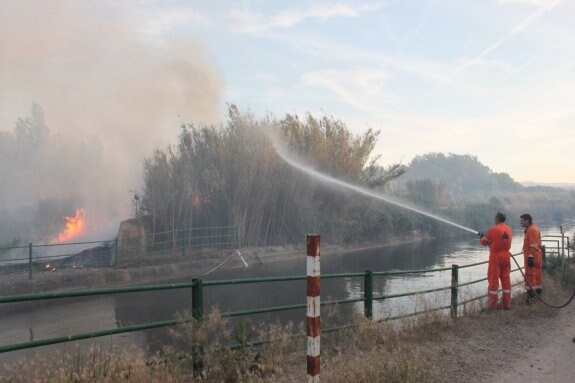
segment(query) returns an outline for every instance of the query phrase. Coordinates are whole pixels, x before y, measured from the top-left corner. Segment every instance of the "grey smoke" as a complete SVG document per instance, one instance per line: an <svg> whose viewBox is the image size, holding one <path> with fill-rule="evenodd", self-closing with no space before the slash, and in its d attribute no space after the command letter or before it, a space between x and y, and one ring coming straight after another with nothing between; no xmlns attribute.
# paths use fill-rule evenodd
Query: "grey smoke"
<svg viewBox="0 0 575 383"><path fill-rule="evenodd" d="M109 1L20 0L0 2L0 148L4 154L0 154L0 227L21 232L38 220L37 213L59 215L61 211L81 207L86 209L92 236L113 235L119 220L128 217L132 211L130 190L139 190L143 158L151 155L155 147L175 140L181 122L214 122L218 120L218 110L223 91L223 81L201 42L188 39L164 38L144 33L144 26L133 11L139 2L118 5ZM26 145L18 142L17 124L39 123L34 114L44 112L39 142ZM0 242L10 239L4 230Z"/></svg>

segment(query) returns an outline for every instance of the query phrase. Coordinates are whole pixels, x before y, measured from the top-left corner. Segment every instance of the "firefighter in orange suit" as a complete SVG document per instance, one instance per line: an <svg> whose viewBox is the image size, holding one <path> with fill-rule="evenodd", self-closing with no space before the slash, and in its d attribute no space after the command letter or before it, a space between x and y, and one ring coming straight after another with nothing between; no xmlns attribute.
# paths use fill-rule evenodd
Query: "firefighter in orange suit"
<svg viewBox="0 0 575 383"><path fill-rule="evenodd" d="M481 245L488 246L490 250L488 268L488 303L490 309L498 309L498 299L499 281L500 279L503 291L502 298L502 307L505 309L510 309L511 301L511 286L510 273L511 269L510 260L510 250L512 238L512 229L505 223L506 217L505 213L497 212L495 219L495 225L488 230L485 234L478 233Z"/></svg>
<svg viewBox="0 0 575 383"><path fill-rule="evenodd" d="M520 216L520 225L525 228L525 231L523 248L525 271L525 287L527 294L527 303L537 295L541 295L542 291L542 246L540 230L532 221L532 216L529 214L524 214Z"/></svg>

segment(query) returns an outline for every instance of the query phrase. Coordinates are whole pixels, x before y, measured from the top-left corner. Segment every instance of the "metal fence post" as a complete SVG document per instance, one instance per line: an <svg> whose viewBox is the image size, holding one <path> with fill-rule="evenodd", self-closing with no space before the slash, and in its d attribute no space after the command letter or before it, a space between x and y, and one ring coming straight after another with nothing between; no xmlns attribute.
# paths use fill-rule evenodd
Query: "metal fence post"
<svg viewBox="0 0 575 383"><path fill-rule="evenodd" d="M452 320L457 318L458 300L458 270L459 266L455 264L452 267L451 290L451 306L450 311Z"/></svg>
<svg viewBox="0 0 575 383"><path fill-rule="evenodd" d="M370 320L373 319L373 272L370 270L365 270L364 281L364 314L366 318Z"/></svg>
<svg viewBox="0 0 575 383"><path fill-rule="evenodd" d="M192 289L192 316L195 320L200 321L203 319L203 283L202 279L198 278L193 278L192 281L193 282ZM192 367L194 376L200 376L204 367L203 354L203 347L202 343L193 342L192 347Z"/></svg>
<svg viewBox="0 0 575 383"><path fill-rule="evenodd" d="M546 262L546 246L544 245L541 246L542 254L542 263L545 264Z"/></svg>
<svg viewBox="0 0 575 383"><path fill-rule="evenodd" d="M187 231L185 227L183 230L183 241L182 256L185 256L186 254L186 249Z"/></svg>
<svg viewBox="0 0 575 383"><path fill-rule="evenodd" d="M29 243L28 253L29 257L29 266L28 264L29 277L30 281L32 278L32 268L33 256L32 243Z"/></svg>
<svg viewBox="0 0 575 383"><path fill-rule="evenodd" d="M563 228L563 225L560 225L559 228L561 231L561 255L565 256L565 232Z"/></svg>
<svg viewBox="0 0 575 383"><path fill-rule="evenodd" d="M317 234L308 234L307 237L307 330L307 383L319 383L320 373L320 236Z"/></svg>
<svg viewBox="0 0 575 383"><path fill-rule="evenodd" d="M115 238L114 251L114 266L116 266L118 264L119 260L119 241L117 237Z"/></svg>
<svg viewBox="0 0 575 383"><path fill-rule="evenodd" d="M192 287L192 315L194 319L199 320L203 319L203 283L202 279L198 278L193 278L192 281L194 283Z"/></svg>

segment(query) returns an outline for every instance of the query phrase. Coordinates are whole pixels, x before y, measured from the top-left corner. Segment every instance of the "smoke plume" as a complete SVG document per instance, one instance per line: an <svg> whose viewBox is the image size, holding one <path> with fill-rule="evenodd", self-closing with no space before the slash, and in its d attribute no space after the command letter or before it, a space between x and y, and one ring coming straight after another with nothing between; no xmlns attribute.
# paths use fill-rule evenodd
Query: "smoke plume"
<svg viewBox="0 0 575 383"><path fill-rule="evenodd" d="M152 155L153 148L176 137L181 122L193 121L210 123L217 120L219 103L223 90L223 82L201 43L187 39L167 38L145 32L145 22L138 19L136 9L146 4L133 2L131 6L105 1L20 0L0 2L0 229L9 228L12 233L0 235L0 244L16 236L32 235L45 236L49 225L64 224L62 214L73 214L76 208L84 208L92 235L113 235L119 221L133 212L131 191L140 189L143 158ZM36 225L45 228L34 233L22 234L23 229Z"/></svg>

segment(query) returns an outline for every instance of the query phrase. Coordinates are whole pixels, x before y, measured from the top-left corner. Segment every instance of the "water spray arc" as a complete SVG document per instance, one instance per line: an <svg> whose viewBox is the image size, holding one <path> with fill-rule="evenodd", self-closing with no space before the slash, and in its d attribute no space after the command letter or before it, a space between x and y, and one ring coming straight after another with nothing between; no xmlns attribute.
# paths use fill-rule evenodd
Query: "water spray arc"
<svg viewBox="0 0 575 383"><path fill-rule="evenodd" d="M386 202L394 205L423 215L472 233L474 234L481 235L478 231L471 229L430 213L421 210L396 201L383 195L343 181L327 175L313 169L290 156L289 152L279 141L278 137L271 135L272 143L277 154L287 163L291 166L326 183L339 186L346 189L351 190L360 194ZM540 301L549 307L559 309L565 307L575 299L575 289L567 302L560 305L554 305L549 303L538 297ZM521 267L514 257L510 252L510 254L524 278L526 280L525 275ZM572 339L575 343L575 338Z"/></svg>
<svg viewBox="0 0 575 383"><path fill-rule="evenodd" d="M478 234L478 231L466 227L450 221L446 219L405 204L392 199L379 193L343 181L327 175L315 170L295 159L290 155L285 147L280 143L277 137L272 136L272 143L277 154L287 163L291 166L328 184L335 185L375 199L383 201L402 208L406 209L464 230L474 234Z"/></svg>

